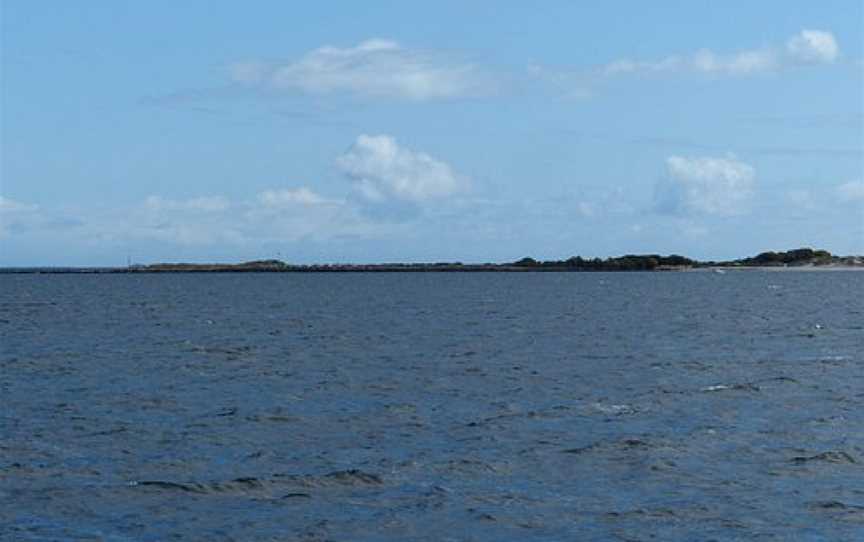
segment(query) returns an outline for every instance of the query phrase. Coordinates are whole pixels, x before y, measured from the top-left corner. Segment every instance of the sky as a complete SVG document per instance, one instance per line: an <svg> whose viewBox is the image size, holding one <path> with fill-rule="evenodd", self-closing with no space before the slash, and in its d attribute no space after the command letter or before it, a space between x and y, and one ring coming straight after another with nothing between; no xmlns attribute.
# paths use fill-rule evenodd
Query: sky
<svg viewBox="0 0 864 542"><path fill-rule="evenodd" d="M508 1L365 2L92 1L0 0L0 266L114 266L128 263L234 261L276 258L292 263L425 261L504 262L530 256L540 259L610 256L632 253L677 253L700 259L724 259L807 246L842 254L864 254L864 4L860 0L790 1L526 2Z"/></svg>

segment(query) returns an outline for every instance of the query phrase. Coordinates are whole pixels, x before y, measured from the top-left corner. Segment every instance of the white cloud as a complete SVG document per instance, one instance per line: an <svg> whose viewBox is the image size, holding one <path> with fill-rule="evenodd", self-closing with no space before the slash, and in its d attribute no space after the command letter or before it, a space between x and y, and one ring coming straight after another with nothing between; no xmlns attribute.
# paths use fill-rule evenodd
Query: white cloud
<svg viewBox="0 0 864 542"><path fill-rule="evenodd" d="M105 241L121 239L148 239L185 245L210 245L224 243L236 243L242 236L231 221L236 213L229 213L233 205L227 198L220 196L201 196L183 200L177 200L151 194L135 211L118 216L104 216L93 225L100 230L100 237Z"/></svg>
<svg viewBox="0 0 864 542"><path fill-rule="evenodd" d="M150 240L187 246L244 245L252 243L275 243L305 240L327 240L337 238L361 238L380 233L379 225L372 223L344 201L326 198L307 187L293 188L277 188L261 191L250 199L232 202L222 197L205 196L184 200L173 200L158 196L150 196L132 212L101 216L92 226L100 231L105 242L114 242L133 239Z"/></svg>
<svg viewBox="0 0 864 542"><path fill-rule="evenodd" d="M670 156L666 162L667 174L658 185L655 197L658 211L681 215L732 215L744 212L756 186L755 168L730 156L724 158L708 157L692 157Z"/></svg>
<svg viewBox="0 0 864 542"><path fill-rule="evenodd" d="M621 74L628 74L638 72L656 72L671 71L680 67L682 63L682 59L677 56L673 56L657 61L635 61L631 59L622 59L616 60L606 65L601 69L604 75L611 76Z"/></svg>
<svg viewBox="0 0 864 542"><path fill-rule="evenodd" d="M164 211L187 211L208 212L212 213L226 211L230 206L230 202L226 198L219 196L205 196L197 197L186 200L175 200L167 199L157 196L149 196L144 202L144 207L149 210L157 212Z"/></svg>
<svg viewBox="0 0 864 542"><path fill-rule="evenodd" d="M674 55L651 61L640 61L629 59L616 60L602 67L600 72L603 77L632 74L654 74L680 72L687 72L726 76L746 76L777 71L787 66L801 64L825 64L834 62L839 54L839 48L833 35L829 32L814 30L804 30L787 40L786 48L766 47L742 51L730 54L721 54L705 49L690 54Z"/></svg>
<svg viewBox="0 0 864 542"><path fill-rule="evenodd" d="M184 245L242 244L246 239L243 234L235 229L231 225L218 222L206 222L189 217L152 223L126 222L115 229L103 235L103 241L110 241L136 239L147 239Z"/></svg>
<svg viewBox="0 0 864 542"><path fill-rule="evenodd" d="M864 179L847 182L837 186L835 189L835 193L838 199L843 202L864 202Z"/></svg>
<svg viewBox="0 0 864 542"><path fill-rule="evenodd" d="M693 54L684 56L670 56L657 61L636 61L628 59L617 60L603 67L602 73L607 76L625 74L679 72L686 71L710 74L739 76L775 70L778 66L779 62L775 54L769 50L758 50L746 51L731 55L720 55L708 50L701 50Z"/></svg>
<svg viewBox="0 0 864 542"><path fill-rule="evenodd" d="M829 32L814 30L802 30L800 33L794 36L787 41L786 49L789 56L792 60L802 63L809 64L814 64L833 63L837 58L839 54L839 48L833 35Z"/></svg>
<svg viewBox="0 0 864 542"><path fill-rule="evenodd" d="M768 72L777 69L779 62L774 52L767 50L757 50L745 51L729 56L718 55L708 50L703 50L695 54L692 60L694 69L703 72L737 76Z"/></svg>
<svg viewBox="0 0 864 542"><path fill-rule="evenodd" d="M365 189L367 198L374 196L388 201L388 205L368 207L358 199L325 197L308 187L276 187L261 191L244 200L230 200L222 196L206 195L181 200L153 194L132 207L121 209L90 209L83 211L43 210L36 206L0 197L0 238L16 237L20 243L29 236L34 239L49 235L56 239L63 236L82 245L136 245L155 242L177 247L205 246L210 247L329 241L344 239L388 239L410 230L412 226L397 213L373 213L371 209L398 209L431 200L442 199L465 188L466 179L456 174L449 165L426 154L402 148L389 136L363 136L338 160L339 166L346 175ZM87 216L86 222L76 216Z"/></svg>
<svg viewBox="0 0 864 542"><path fill-rule="evenodd" d="M445 198L466 189L467 180L454 172L449 165L421 152L416 152L399 146L395 139L386 135L360 135L352 147L344 154L337 159L337 166L354 182L361 193L369 201L380 201L393 199L417 203L430 200Z"/></svg>
<svg viewBox="0 0 864 542"><path fill-rule="evenodd" d="M462 97L482 93L490 87L490 80L476 66L429 52L406 49L394 41L372 38L353 47L344 48L324 46L307 53L296 61L283 64L265 64L257 61L238 63L229 66L229 74L234 81L250 85L262 84L272 88L296 90L311 94L350 93L366 96L404 99L418 101Z"/></svg>
<svg viewBox="0 0 864 542"><path fill-rule="evenodd" d="M265 207L286 207L298 205L303 206L310 206L332 204L338 204L339 202L334 200L330 200L314 192L306 187L301 187L296 189L286 189L268 190L258 194L258 202Z"/></svg>

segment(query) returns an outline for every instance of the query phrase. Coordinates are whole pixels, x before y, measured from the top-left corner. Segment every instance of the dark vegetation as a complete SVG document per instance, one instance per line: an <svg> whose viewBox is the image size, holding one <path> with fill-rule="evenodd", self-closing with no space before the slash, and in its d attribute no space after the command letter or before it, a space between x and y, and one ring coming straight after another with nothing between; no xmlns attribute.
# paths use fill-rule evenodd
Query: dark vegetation
<svg viewBox="0 0 864 542"><path fill-rule="evenodd" d="M460 262L414 263L353 264L293 265L276 260L264 260L231 265L189 264L159 264L139 268L146 271L348 271L565 271L668 271L712 267L782 267L840 265L864 265L864 260L858 257L839 257L831 255L828 251L802 248L783 252L765 252L753 257L723 262L702 262L676 254L664 256L657 254L635 255L631 254L618 257L586 259L576 255L565 260L553 260L541 261L528 257L509 263L464 264Z"/></svg>
<svg viewBox="0 0 864 542"><path fill-rule="evenodd" d="M587 259L577 256L561 261L545 261L539 262L531 258L524 258L511 264L515 267L549 269L568 269L584 271L637 271L668 270L694 267L698 265L697 261L678 255L664 256L653 254L651 255L627 255L619 257L603 259L596 258L592 259Z"/></svg>
<svg viewBox="0 0 864 542"><path fill-rule="evenodd" d="M739 268L760 267L848 266L864 266L864 258L857 256L836 257L826 250L806 248L800 248L783 252L764 252L752 257L721 262L709 261L702 262L678 255L661 256L656 254L646 255L632 255L603 259L584 259L578 256L559 261L539 261L527 257L510 264L515 267L543 270L547 269L589 271L635 271L676 270L698 268L725 267Z"/></svg>
<svg viewBox="0 0 864 542"><path fill-rule="evenodd" d="M173 272L431 272L441 271L462 272L495 271L669 271L708 268L822 267L829 266L864 267L864 256L835 256L825 250L815 250L808 247L782 252L764 252L752 257L728 261L708 261L702 262L678 255L663 256L658 254L628 255L603 259L597 258L587 259L577 256L562 260L541 261L528 257L507 263L464 264L460 262L354 264L326 264L296 265L273 259L252 261L235 264L207 263L163 263L114 268L0 268L0 272L11 273L19 272L28 273L38 272L67 273L83 272L96 273Z"/></svg>
<svg viewBox="0 0 864 542"><path fill-rule="evenodd" d="M815 250L808 248L802 248L785 252L764 252L754 257L740 260L742 265L772 266L795 265L807 264L822 265L832 263L832 256L828 251L822 250Z"/></svg>

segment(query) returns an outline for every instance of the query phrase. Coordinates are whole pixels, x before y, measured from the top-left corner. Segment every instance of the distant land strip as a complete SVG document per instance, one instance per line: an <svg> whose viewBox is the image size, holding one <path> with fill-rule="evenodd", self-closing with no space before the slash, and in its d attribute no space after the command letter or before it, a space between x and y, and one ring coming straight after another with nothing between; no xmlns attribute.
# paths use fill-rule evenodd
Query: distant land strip
<svg viewBox="0 0 864 542"><path fill-rule="evenodd" d="M204 272L213 273L238 272L524 272L529 271L570 272L669 271L783 268L864 268L864 256L836 256L825 250L800 248L783 252L764 252L752 257L727 261L699 261L678 255L661 256L656 254L626 255L618 257L585 259L576 256L563 260L539 261L529 257L507 263L474 263L448 262L426 263L326 264L297 265L273 259L252 261L240 263L160 263L144 265L138 264L120 267L0 267L0 273L172 273Z"/></svg>

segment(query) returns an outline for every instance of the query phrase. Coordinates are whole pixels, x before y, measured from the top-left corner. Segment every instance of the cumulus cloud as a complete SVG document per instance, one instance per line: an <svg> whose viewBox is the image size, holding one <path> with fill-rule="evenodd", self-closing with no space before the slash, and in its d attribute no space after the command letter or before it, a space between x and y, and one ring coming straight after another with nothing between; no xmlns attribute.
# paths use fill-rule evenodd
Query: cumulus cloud
<svg viewBox="0 0 864 542"><path fill-rule="evenodd" d="M360 135L347 152L338 157L338 166L358 187L362 198L333 198L325 196L306 186L276 187L261 191L246 199L233 200L217 195L205 195L186 199L152 195L126 209L88 209L86 223L55 209L43 209L0 196L0 238L15 236L21 243L29 236L64 235L86 244L133 244L150 241L178 246L240 246L348 239L385 239L404 231L408 215L400 216L388 210L416 210L422 202L444 199L464 189L467 179L459 175L447 164L426 154L401 147L392 137ZM367 205L371 200L385 202L387 205ZM74 221L76 228L67 227Z"/></svg>
<svg viewBox="0 0 864 542"><path fill-rule="evenodd" d="M712 157L692 157L670 156L666 162L666 176L658 183L655 195L655 202L658 211L678 215L734 215L744 212L756 186L756 175L753 167L730 155L722 158Z"/></svg>
<svg viewBox="0 0 864 542"><path fill-rule="evenodd" d="M640 61L629 59L616 60L602 67L600 72L603 77L632 74L654 74L684 72L699 73L722 76L746 76L777 71L790 65L811 64L832 64L839 56L839 47L833 35L829 32L817 30L803 30L787 40L785 48L767 47L741 51L729 54L723 54L704 49L694 53L669 56L658 60Z"/></svg>
<svg viewBox="0 0 864 542"><path fill-rule="evenodd" d="M392 199L416 203L448 197L465 189L468 180L457 174L449 165L426 154L401 147L394 138L386 135L377 135L373 136L364 134L359 136L351 148L337 159L337 165L343 173L353 180L361 194L369 201L382 201Z"/></svg>
<svg viewBox="0 0 864 542"><path fill-rule="evenodd" d="M839 48L834 36L829 32L814 30L803 30L788 40L786 48L789 58L794 61L809 64L816 64L833 63L837 58L839 54Z"/></svg>
<svg viewBox="0 0 864 542"><path fill-rule="evenodd" d="M395 41L371 38L353 47L342 48L326 46L310 51L295 61L282 64L268 64L256 61L237 63L229 66L229 74L235 82L250 85L263 85L271 88L295 90L310 94L348 93L366 96L403 99L417 101L463 97L483 93L490 85L490 80L474 65L429 52L405 49Z"/></svg>

